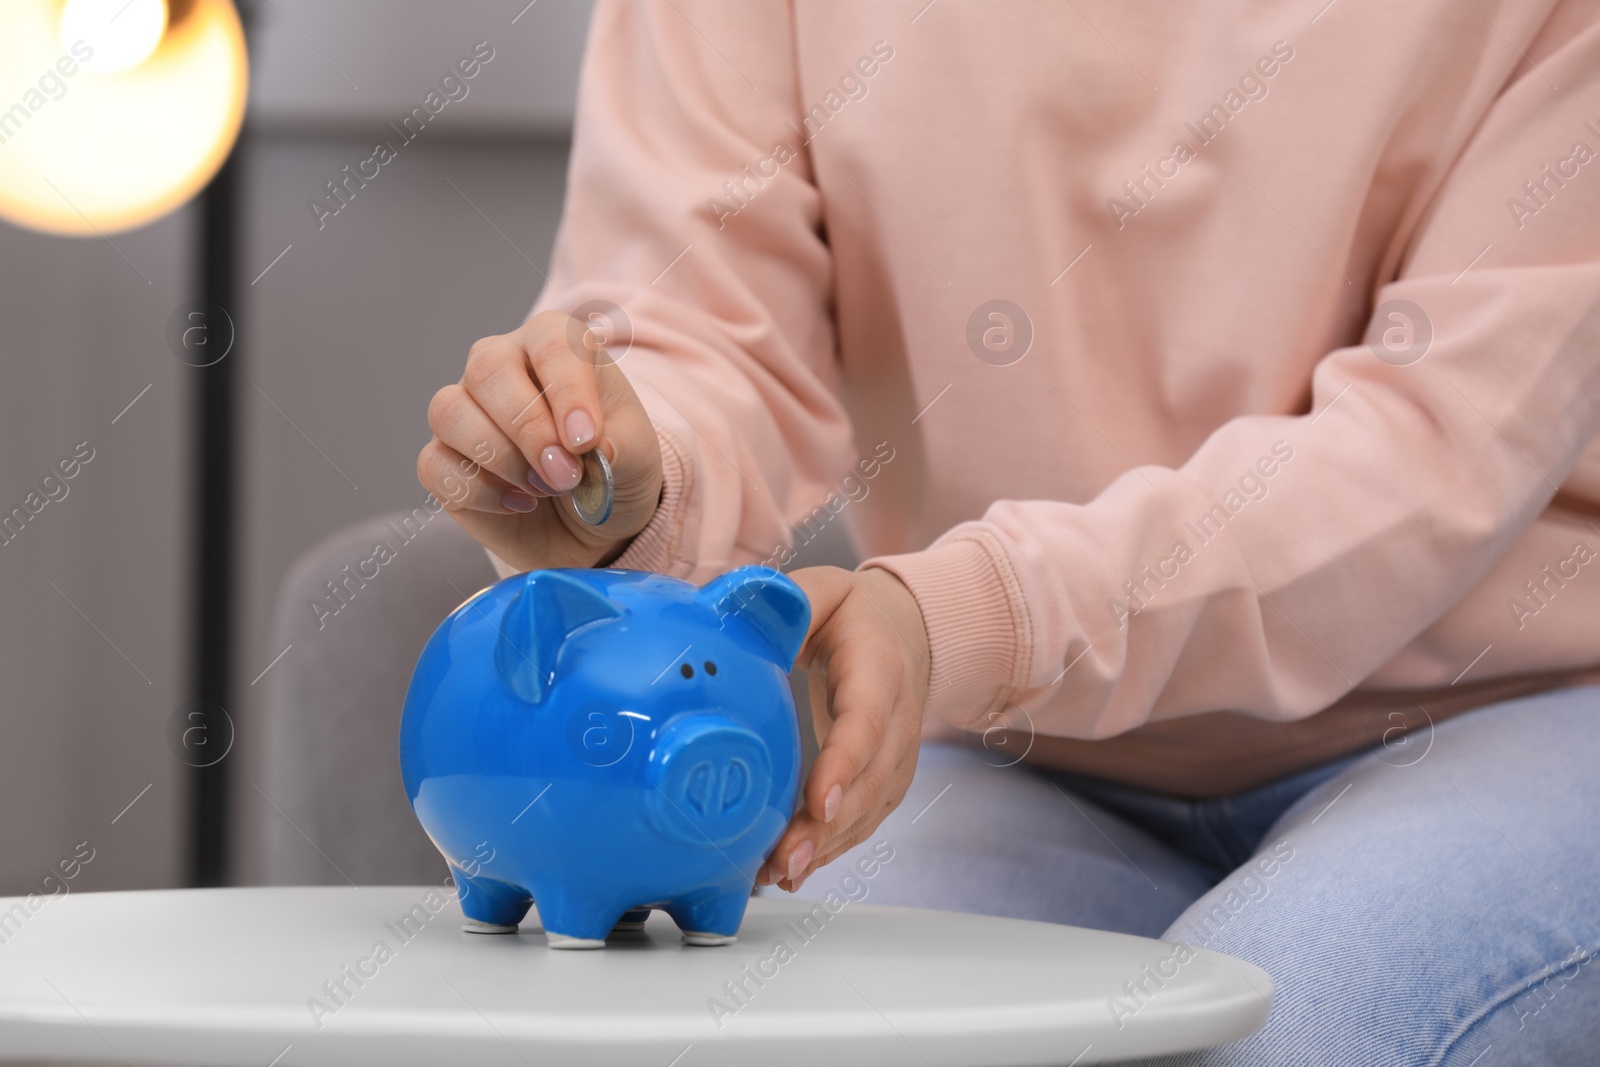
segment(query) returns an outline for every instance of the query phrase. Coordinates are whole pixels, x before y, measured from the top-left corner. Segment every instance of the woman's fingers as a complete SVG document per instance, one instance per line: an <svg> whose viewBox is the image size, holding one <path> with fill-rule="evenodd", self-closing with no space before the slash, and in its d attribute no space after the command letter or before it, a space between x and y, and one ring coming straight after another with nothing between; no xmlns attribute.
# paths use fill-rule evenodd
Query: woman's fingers
<svg viewBox="0 0 1600 1067"><path fill-rule="evenodd" d="M919 717L887 673L876 667L877 657L861 656L854 665L845 665L836 654L829 677L830 699L836 716L810 772L806 785L807 807L796 815L764 871L767 880L792 882L861 841L904 796L914 770L919 738Z"/></svg>
<svg viewBox="0 0 1600 1067"><path fill-rule="evenodd" d="M557 311L535 315L515 333L479 339L471 348L462 382L440 389L429 405L429 425L442 442L483 464L511 484L532 490L534 495L557 495L571 490L582 476L577 456L597 446L604 436L605 418L601 384L637 405L636 399L587 326Z"/></svg>
<svg viewBox="0 0 1600 1067"><path fill-rule="evenodd" d="M804 786L804 802L756 877L759 882L794 890L811 872L866 838L902 800L915 773L926 693L926 638L920 611L908 588L886 571L845 572L829 566L796 571L790 576L804 589L812 606L812 627L797 662L810 671L812 712L820 747Z"/></svg>
<svg viewBox="0 0 1600 1067"><path fill-rule="evenodd" d="M534 380L523 337L520 333L480 339L470 350L462 383L467 394L517 449L540 480L534 488L546 488L559 494L572 490L581 478L581 468L573 454L561 443L553 415L545 397L545 385Z"/></svg>
<svg viewBox="0 0 1600 1067"><path fill-rule="evenodd" d="M418 457L419 480L446 501L455 521L500 559L520 570L557 566L592 566L617 554L618 546L640 532L657 510L663 483L662 450L657 430L632 387L601 346L595 331L557 311L536 315L511 334L483 338L473 345L461 381L440 391L430 404L429 419L435 438ZM567 494L582 481L581 455L599 449L611 463L615 504L604 527L588 527L569 505L552 504L533 513L539 499ZM484 475L484 482L446 492L445 479L463 480L456 468L463 459Z"/></svg>
<svg viewBox="0 0 1600 1067"><path fill-rule="evenodd" d="M825 676L833 719L824 736L819 736L819 751L805 786L806 811L824 824L835 820L841 803L885 743L897 689L892 675L882 671L875 659L840 657L833 659Z"/></svg>
<svg viewBox="0 0 1600 1067"><path fill-rule="evenodd" d="M452 384L441 388L430 401L428 412L429 427L442 444L492 472L505 482L535 496L553 495L548 486L531 468L521 452L479 406L462 385Z"/></svg>
<svg viewBox="0 0 1600 1067"><path fill-rule="evenodd" d="M507 481L435 437L419 454L417 472L420 483L450 510L470 510L501 514L517 514L532 511L538 504L537 498L520 486Z"/></svg>
<svg viewBox="0 0 1600 1067"><path fill-rule="evenodd" d="M585 323L559 312L546 312L531 318L523 326L524 345L535 378L542 386L545 400L564 447L574 455L587 451L604 431L604 412L596 379L598 363L608 360L600 350L598 340Z"/></svg>
<svg viewBox="0 0 1600 1067"><path fill-rule="evenodd" d="M859 780L858 787L846 795L833 823L824 824L804 812L797 814L784 838L758 876L759 884L775 884L792 892L813 872L866 839L904 798L915 771L917 751L913 748L901 753L883 752L871 762Z"/></svg>
<svg viewBox="0 0 1600 1067"><path fill-rule="evenodd" d="M832 821L825 823L812 822L808 836L813 848L809 869L814 870L827 864L866 838L903 799L914 775L918 754L918 737L901 734L892 738L870 758L838 802ZM912 709L902 703L896 707L896 720L907 719ZM802 866L797 872L803 880L807 872Z"/></svg>

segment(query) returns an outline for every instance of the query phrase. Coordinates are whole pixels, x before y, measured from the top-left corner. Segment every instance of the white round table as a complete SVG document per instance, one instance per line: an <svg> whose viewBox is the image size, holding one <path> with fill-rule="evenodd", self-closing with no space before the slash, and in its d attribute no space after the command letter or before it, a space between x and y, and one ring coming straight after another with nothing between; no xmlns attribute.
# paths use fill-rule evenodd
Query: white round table
<svg viewBox="0 0 1600 1067"><path fill-rule="evenodd" d="M812 901L754 898L735 945L686 947L668 917L655 912L642 933L615 934L602 951L553 951L531 913L517 935L465 934L453 892L443 887L302 887L69 894L29 910L24 898L0 898L0 1058L252 1067L611 1064L650 1067L825 1065L1067 1065L1201 1048L1247 1036L1267 1018L1274 986L1265 971L1232 957L1148 939L1043 923L846 903L835 913Z"/></svg>

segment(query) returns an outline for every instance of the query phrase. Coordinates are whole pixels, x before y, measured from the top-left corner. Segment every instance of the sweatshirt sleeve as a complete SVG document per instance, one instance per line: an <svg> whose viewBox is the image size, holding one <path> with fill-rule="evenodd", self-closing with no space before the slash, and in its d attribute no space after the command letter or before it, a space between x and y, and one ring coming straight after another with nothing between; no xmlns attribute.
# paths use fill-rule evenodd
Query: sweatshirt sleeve
<svg viewBox="0 0 1600 1067"><path fill-rule="evenodd" d="M1470 590L1543 512L1600 426L1600 180L1585 166L1600 135L1600 38L1586 31L1507 84L1436 191L1397 269L1375 290L1367 342L1336 348L1317 363L1306 414L1239 417L1220 425L1179 468L1144 466L1125 472L1088 504L1002 500L921 551L867 560L900 576L919 601L931 637L930 719L970 725L1009 702L1028 710L1039 733L1088 739L1112 736L1150 721L1221 709L1287 721L1323 710L1401 651ZM1567 173L1566 187L1533 219L1524 182L1552 158ZM1439 664L1436 672L1446 681L1466 663Z"/></svg>
<svg viewBox="0 0 1600 1067"><path fill-rule="evenodd" d="M608 347L652 416L662 448L665 493L655 516L615 564L702 581L733 565L765 561L792 539L788 522L825 494L856 458L848 419L837 397L836 343L829 306L833 266L822 232L822 205L806 153L785 126L798 111L798 90L788 4L771 0L732 4L714 0L600 0L595 9L581 82L566 205L548 282L534 309L556 308L589 320L596 313L609 330Z"/></svg>

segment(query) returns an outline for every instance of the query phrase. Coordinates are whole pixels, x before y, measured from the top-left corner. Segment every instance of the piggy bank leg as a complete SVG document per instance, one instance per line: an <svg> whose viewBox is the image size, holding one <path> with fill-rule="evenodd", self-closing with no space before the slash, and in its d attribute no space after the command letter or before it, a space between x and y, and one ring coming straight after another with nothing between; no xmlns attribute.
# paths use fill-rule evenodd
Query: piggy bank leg
<svg viewBox="0 0 1600 1067"><path fill-rule="evenodd" d="M550 948L581 949L604 948L606 936L627 913L639 910L606 897L567 889L559 885L548 887L541 886L537 891L539 916Z"/></svg>
<svg viewBox="0 0 1600 1067"><path fill-rule="evenodd" d="M647 907L630 908L617 922L613 928L613 933L634 933L643 931L652 909Z"/></svg>
<svg viewBox="0 0 1600 1067"><path fill-rule="evenodd" d="M465 920L461 928L466 932L487 934L500 933L516 933L518 925L532 904L531 894L502 882L467 875L458 868L451 868L457 887L458 898Z"/></svg>
<svg viewBox="0 0 1600 1067"><path fill-rule="evenodd" d="M748 888L742 885L731 889L707 893L669 903L665 909L679 927L684 942L691 945L712 946L732 943L736 938L749 898Z"/></svg>
<svg viewBox="0 0 1600 1067"><path fill-rule="evenodd" d="M587 938L560 934L547 930L546 934L548 947L555 949L597 949L605 947L605 938Z"/></svg>

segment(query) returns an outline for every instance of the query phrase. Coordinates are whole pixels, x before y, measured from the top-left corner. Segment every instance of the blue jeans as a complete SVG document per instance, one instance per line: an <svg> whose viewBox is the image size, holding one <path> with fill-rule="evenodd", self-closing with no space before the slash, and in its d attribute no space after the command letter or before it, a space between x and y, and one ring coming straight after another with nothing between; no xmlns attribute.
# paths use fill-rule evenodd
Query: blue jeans
<svg viewBox="0 0 1600 1067"><path fill-rule="evenodd" d="M1485 707L1409 735L1402 747L1380 746L1234 796L1195 801L1073 775L1003 765L992 752L926 744L909 795L860 849L887 838L896 851L871 884L870 902L1000 915L1128 932L1195 944L1253 961L1274 976L1278 992L1267 1027L1246 1041L1151 1062L1166 1065L1338 1064L1482 1067L1600 1063L1600 695L1600 687L1581 687ZM827 867L811 876L799 896L819 898L833 885ZM1269 877L1254 858L1276 857Z"/></svg>

